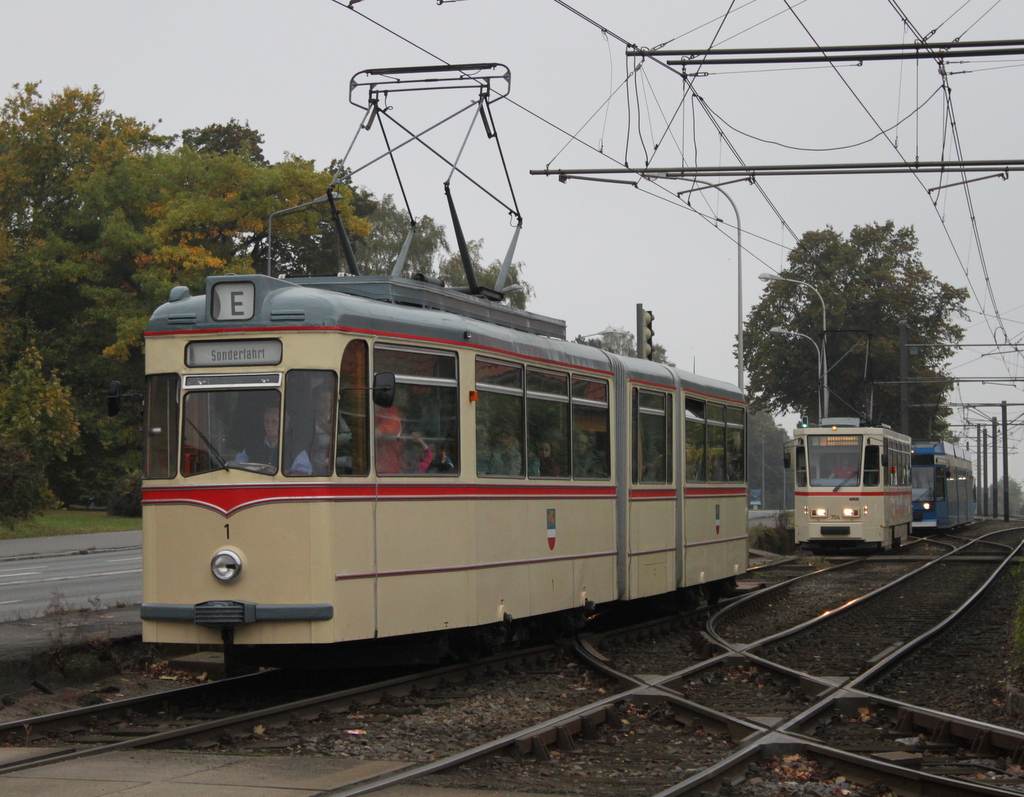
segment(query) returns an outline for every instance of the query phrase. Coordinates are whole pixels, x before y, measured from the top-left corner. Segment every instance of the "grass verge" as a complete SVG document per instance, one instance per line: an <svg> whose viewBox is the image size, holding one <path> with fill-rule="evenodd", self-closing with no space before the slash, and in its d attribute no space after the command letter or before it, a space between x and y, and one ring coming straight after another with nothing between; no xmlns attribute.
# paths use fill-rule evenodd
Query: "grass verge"
<svg viewBox="0 0 1024 797"><path fill-rule="evenodd" d="M0 539L18 539L51 536L71 535L141 529L142 518L126 518L110 516L103 510L75 509L48 510L28 520L15 522L12 526L0 525Z"/></svg>

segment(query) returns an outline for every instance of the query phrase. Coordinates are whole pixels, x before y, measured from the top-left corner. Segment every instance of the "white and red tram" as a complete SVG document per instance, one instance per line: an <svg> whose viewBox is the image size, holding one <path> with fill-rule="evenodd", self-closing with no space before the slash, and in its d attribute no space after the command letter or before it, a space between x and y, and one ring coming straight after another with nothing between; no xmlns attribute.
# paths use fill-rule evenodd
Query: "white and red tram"
<svg viewBox="0 0 1024 797"><path fill-rule="evenodd" d="M747 569L745 405L736 387L661 365L565 341L564 323L422 282L389 276L288 279L244 275L211 277L201 297L180 286L152 316L146 335L143 518L143 635L151 643L223 644L233 657L279 662L365 663L390 641L424 656L442 655L454 640L514 641L541 621L577 621L595 606L650 597L721 591Z"/></svg>

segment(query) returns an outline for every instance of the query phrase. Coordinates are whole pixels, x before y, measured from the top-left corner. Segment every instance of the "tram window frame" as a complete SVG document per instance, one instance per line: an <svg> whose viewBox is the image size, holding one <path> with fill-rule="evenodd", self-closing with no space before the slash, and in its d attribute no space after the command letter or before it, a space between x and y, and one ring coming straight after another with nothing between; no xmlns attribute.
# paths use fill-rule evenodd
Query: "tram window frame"
<svg viewBox="0 0 1024 797"><path fill-rule="evenodd" d="M672 418L673 404L669 393L638 388L633 388L633 439L632 474L634 484L670 484L673 480L672 445Z"/></svg>
<svg viewBox="0 0 1024 797"><path fill-rule="evenodd" d="M257 387L253 381L242 387L228 381L199 389L190 389L186 377L182 409L180 471L182 476L189 477L236 467L245 470L254 470L248 458L238 459L263 431L263 414L272 401L280 414L281 394L278 386ZM272 476L278 471L276 463L259 463L273 468L257 471Z"/></svg>
<svg viewBox="0 0 1024 797"><path fill-rule="evenodd" d="M370 474L370 423L369 410L370 392L368 388L369 358L369 347L367 341L353 338L346 346L339 369L338 422L338 433L336 437L335 466L337 475L364 477ZM347 428L347 432L341 430L343 422Z"/></svg>
<svg viewBox="0 0 1024 797"><path fill-rule="evenodd" d="M462 463L458 355L452 350L398 345L388 342L378 342L373 345L373 374L389 372L396 376L395 402L387 409L374 405L374 469L378 476L453 477L460 475Z"/></svg>
<svg viewBox="0 0 1024 797"><path fill-rule="evenodd" d="M863 486L868 487L876 487L882 484L882 472L881 451L880 446L875 443L867 443L864 448L864 458L862 471L863 475Z"/></svg>
<svg viewBox="0 0 1024 797"><path fill-rule="evenodd" d="M745 411L740 407L725 405L726 431L726 480L731 483L745 482Z"/></svg>
<svg viewBox="0 0 1024 797"><path fill-rule="evenodd" d="M807 447L804 445L797 445L795 452L795 470L794 468L795 487L808 487L808 466Z"/></svg>
<svg viewBox="0 0 1024 797"><path fill-rule="evenodd" d="M708 402L706 409L707 439L707 479L709 483L727 483L726 457L727 453L727 430L724 405Z"/></svg>
<svg viewBox="0 0 1024 797"><path fill-rule="evenodd" d="M546 479L568 479L570 475L569 441L571 434L571 412L568 374L542 369L526 367L526 428L527 474L529 478ZM544 462L539 449L543 445L548 445L549 451L548 464ZM546 469L555 473L542 473Z"/></svg>
<svg viewBox="0 0 1024 797"><path fill-rule="evenodd" d="M475 449L477 475L492 478L525 478L525 459L522 454L525 425L525 368L520 364L494 359L479 357L475 361L474 386L477 391ZM511 440L514 444L499 451L500 440Z"/></svg>
<svg viewBox="0 0 1024 797"><path fill-rule="evenodd" d="M178 476L178 422L180 406L180 376L175 373L160 374L152 374L146 377L146 396L143 425L143 479L169 479Z"/></svg>
<svg viewBox="0 0 1024 797"><path fill-rule="evenodd" d="M285 375L285 407L281 450L284 475L290 477L321 477L333 475L337 443L337 391L338 375L333 370L319 369L291 369ZM321 413L323 409L329 413L326 419Z"/></svg>
<svg viewBox="0 0 1024 797"><path fill-rule="evenodd" d="M571 455L573 479L594 479L607 480L611 478L610 455L610 416L609 389L607 381L573 376L571 380L571 426L572 448Z"/></svg>
<svg viewBox="0 0 1024 797"><path fill-rule="evenodd" d="M697 399L686 397L684 403L684 417L685 453L686 459L685 468L686 482L699 483L706 482L707 448L706 415L706 402Z"/></svg>

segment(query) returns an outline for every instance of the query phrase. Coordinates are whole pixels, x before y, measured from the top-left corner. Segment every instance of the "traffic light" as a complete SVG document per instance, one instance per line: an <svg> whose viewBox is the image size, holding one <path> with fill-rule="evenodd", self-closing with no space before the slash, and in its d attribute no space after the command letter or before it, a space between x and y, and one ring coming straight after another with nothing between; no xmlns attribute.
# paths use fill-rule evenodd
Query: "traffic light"
<svg viewBox="0 0 1024 797"><path fill-rule="evenodd" d="M654 348L653 339L654 335L653 330L653 321L654 317L653 313L644 309L642 304L637 304L637 351L638 357L649 360L653 360L653 352Z"/></svg>

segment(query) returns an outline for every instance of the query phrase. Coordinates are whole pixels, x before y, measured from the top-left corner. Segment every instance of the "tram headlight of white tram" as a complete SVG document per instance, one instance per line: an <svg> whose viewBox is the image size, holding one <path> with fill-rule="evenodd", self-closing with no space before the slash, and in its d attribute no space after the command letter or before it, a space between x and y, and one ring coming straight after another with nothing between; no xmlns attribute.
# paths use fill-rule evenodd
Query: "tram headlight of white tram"
<svg viewBox="0 0 1024 797"><path fill-rule="evenodd" d="M849 507L843 508L842 513L844 518L857 518L860 514L860 510L856 508Z"/></svg>
<svg viewBox="0 0 1024 797"><path fill-rule="evenodd" d="M816 508L811 511L812 517L823 518L827 517L828 513L826 509L820 508Z"/></svg>
<svg viewBox="0 0 1024 797"><path fill-rule="evenodd" d="M235 552L228 550L221 550L214 555L211 561L211 570L214 576L218 581L226 583L234 580L240 575L242 567L242 562L239 556Z"/></svg>

